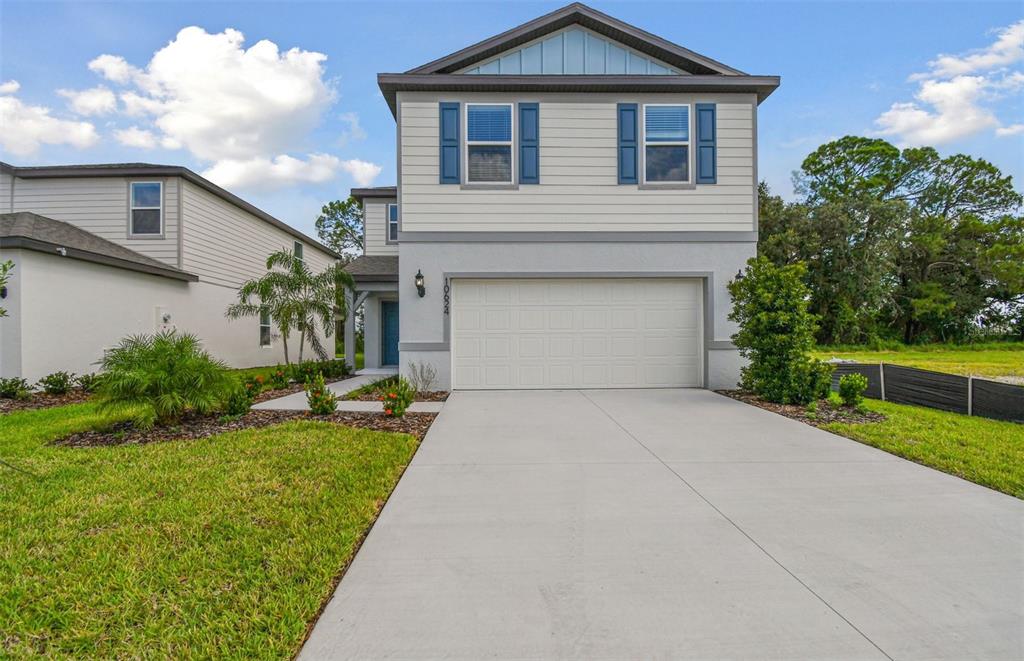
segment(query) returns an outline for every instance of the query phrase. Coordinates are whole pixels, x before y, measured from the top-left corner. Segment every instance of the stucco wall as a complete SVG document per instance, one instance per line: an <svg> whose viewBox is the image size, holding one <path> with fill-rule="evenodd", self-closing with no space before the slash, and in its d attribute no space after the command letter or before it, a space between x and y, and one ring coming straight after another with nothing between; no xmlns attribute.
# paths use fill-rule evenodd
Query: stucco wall
<svg viewBox="0 0 1024 661"><path fill-rule="evenodd" d="M128 334L151 333L161 328L160 317L164 311L171 315L169 326L198 335L208 351L234 368L273 364L284 361L280 338L275 338L270 348L259 347L258 319L252 318L230 321L224 317L225 308L236 298L235 290L202 282L189 283L28 251L11 251L18 263L11 294L5 302L13 300L16 314L2 321L0 369L4 376L22 376L31 381L56 370L68 370L78 373L93 372L103 351ZM297 337L293 337L291 348L293 361L297 350ZM11 332L12 320L18 328ZM324 343L333 347L333 339Z"/></svg>
<svg viewBox="0 0 1024 661"><path fill-rule="evenodd" d="M731 304L726 284L756 251L756 244L744 242L720 243L593 243L402 243L399 266L401 366L404 373L410 361L425 361L436 367L442 387L450 387L450 350L446 328L448 320L443 311L443 289L446 274L488 277L567 274L611 278L617 275L671 275L702 278L706 281L704 331L706 373L704 382L707 387L726 387L734 385L739 376L740 359L735 349L727 348L736 326L727 319ZM416 270L422 270L426 283L426 296L417 297L413 281Z"/></svg>

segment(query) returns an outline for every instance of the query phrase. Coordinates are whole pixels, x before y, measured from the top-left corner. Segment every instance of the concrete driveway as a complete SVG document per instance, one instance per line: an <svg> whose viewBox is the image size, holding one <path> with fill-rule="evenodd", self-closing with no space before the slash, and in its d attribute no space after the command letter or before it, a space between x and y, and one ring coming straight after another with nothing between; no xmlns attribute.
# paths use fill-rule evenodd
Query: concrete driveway
<svg viewBox="0 0 1024 661"><path fill-rule="evenodd" d="M1020 659L1024 653L1024 502L704 390L645 390L641 391L457 392L450 398L304 647L302 658L378 658Z"/></svg>

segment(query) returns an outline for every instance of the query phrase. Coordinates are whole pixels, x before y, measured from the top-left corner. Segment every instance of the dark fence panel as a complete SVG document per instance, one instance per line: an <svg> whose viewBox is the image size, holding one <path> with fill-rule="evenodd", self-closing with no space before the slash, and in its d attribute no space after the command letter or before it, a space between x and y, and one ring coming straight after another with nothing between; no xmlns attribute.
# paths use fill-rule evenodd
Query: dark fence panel
<svg viewBox="0 0 1024 661"><path fill-rule="evenodd" d="M979 379L974 379L972 384L973 390L973 402L972 411L973 415L1002 420L1024 423L1024 387L998 382Z"/></svg>
<svg viewBox="0 0 1024 661"><path fill-rule="evenodd" d="M838 391L839 383L840 378L847 374L856 373L864 375L868 380L868 386L865 392L865 396L871 398L878 399L882 399L880 364L873 364L835 363L835 368L832 375L832 390Z"/></svg>
<svg viewBox="0 0 1024 661"><path fill-rule="evenodd" d="M960 413L968 414L968 378L961 376L886 364L884 368L885 390L885 399L893 402L918 405Z"/></svg>

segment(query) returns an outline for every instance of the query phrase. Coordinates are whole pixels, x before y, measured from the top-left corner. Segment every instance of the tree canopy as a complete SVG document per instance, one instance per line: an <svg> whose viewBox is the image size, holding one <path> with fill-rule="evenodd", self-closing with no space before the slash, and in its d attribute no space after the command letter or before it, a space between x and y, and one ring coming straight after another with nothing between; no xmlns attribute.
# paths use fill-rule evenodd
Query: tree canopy
<svg viewBox="0 0 1024 661"><path fill-rule="evenodd" d="M816 339L821 343L853 343L896 338L906 342L966 340L983 333L1024 337L1024 218L1020 214L1022 197L1013 187L1011 178L987 161L960 154L943 158L931 147L900 149L883 140L848 136L819 147L805 159L795 177L798 201L787 203L760 184L760 254L780 265L804 262L810 293L810 311L821 320Z"/></svg>
<svg viewBox="0 0 1024 661"><path fill-rule="evenodd" d="M323 243L349 259L362 249L363 225L363 211L358 201L353 196L347 199L332 201L322 207L321 214L315 221L315 225L318 236Z"/></svg>

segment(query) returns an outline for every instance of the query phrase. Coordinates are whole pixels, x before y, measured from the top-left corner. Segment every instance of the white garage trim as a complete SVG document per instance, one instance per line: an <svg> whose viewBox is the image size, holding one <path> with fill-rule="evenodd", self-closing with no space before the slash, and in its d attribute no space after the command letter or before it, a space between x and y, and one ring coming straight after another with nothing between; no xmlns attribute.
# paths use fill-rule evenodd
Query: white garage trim
<svg viewBox="0 0 1024 661"><path fill-rule="evenodd" d="M451 282L451 370L454 388L471 389L701 387L704 381L704 280L700 278L618 276L584 277L561 274L557 277L510 278L506 277L454 278Z"/></svg>

